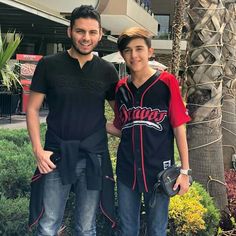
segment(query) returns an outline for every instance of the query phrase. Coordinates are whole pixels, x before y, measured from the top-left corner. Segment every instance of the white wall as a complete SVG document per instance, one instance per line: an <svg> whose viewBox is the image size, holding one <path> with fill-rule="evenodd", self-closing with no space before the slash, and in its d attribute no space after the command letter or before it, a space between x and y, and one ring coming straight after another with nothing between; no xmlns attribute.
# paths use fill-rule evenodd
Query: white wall
<svg viewBox="0 0 236 236"><path fill-rule="evenodd" d="M165 53L169 54L172 50L172 40L152 40L152 47L159 52ZM181 51L184 52L186 51L187 42L182 40L180 46Z"/></svg>
<svg viewBox="0 0 236 236"><path fill-rule="evenodd" d="M61 13L71 13L71 12L75 7L79 7L81 5L91 5L95 7L96 7L99 1L99 0L62 0L31 0L31 1L44 6L53 10L53 11L57 11Z"/></svg>

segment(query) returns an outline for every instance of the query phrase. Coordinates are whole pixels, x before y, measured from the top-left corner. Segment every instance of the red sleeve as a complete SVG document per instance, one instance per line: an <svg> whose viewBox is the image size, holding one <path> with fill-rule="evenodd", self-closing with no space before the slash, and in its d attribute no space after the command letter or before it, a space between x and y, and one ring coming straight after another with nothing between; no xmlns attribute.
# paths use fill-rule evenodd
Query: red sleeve
<svg viewBox="0 0 236 236"><path fill-rule="evenodd" d="M127 77L124 78L120 80L119 81L116 86L115 93L116 91L115 100L115 104L114 111L115 117L113 123L113 124L117 129L121 130L122 128L122 123L120 118L118 105L119 99L119 95L117 95L117 93L120 87L126 83L127 79Z"/></svg>
<svg viewBox="0 0 236 236"><path fill-rule="evenodd" d="M190 121L191 119L186 108L184 104L181 96L178 82L176 78L171 74L167 72L163 72L160 78L169 88L170 92L170 96L169 111L168 110L170 122L173 128L177 127L181 125Z"/></svg>

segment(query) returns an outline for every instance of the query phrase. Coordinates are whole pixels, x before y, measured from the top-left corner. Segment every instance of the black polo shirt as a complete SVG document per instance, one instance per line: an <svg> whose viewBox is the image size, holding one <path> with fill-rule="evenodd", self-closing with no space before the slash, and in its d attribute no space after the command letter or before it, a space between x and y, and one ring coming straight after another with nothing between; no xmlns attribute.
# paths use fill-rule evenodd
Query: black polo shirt
<svg viewBox="0 0 236 236"><path fill-rule="evenodd" d="M56 55L46 56L39 61L32 80L31 89L33 91L45 94L49 109L49 113L47 119L47 125L50 130L63 140L82 140L100 129L105 127L106 120L104 114L104 105L105 99L110 100L114 100L115 92L114 93L115 86L118 80L118 75L114 66L110 63L94 55L92 60L87 62L81 69L80 65L77 59L72 58L67 51Z"/></svg>
<svg viewBox="0 0 236 236"><path fill-rule="evenodd" d="M114 124L117 128L122 130L122 135L120 144L118 149L117 160L117 177L123 183L134 190L145 192L152 190L157 174L162 170L174 164L174 139L173 128L185 123L190 120L180 94L178 82L174 76L166 72L164 72L159 75L155 74L146 81L141 87L137 88L135 86L129 78L125 78L119 81L116 90L116 96L115 117Z"/></svg>

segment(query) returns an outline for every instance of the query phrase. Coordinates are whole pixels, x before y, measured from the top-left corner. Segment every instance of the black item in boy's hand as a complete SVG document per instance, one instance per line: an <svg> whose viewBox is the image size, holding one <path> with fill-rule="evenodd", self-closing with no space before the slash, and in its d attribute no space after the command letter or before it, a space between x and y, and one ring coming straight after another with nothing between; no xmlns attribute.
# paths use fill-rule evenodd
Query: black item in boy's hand
<svg viewBox="0 0 236 236"><path fill-rule="evenodd" d="M54 153L50 156L50 160L55 164L57 164L61 159L60 155L56 154L58 153Z"/></svg>

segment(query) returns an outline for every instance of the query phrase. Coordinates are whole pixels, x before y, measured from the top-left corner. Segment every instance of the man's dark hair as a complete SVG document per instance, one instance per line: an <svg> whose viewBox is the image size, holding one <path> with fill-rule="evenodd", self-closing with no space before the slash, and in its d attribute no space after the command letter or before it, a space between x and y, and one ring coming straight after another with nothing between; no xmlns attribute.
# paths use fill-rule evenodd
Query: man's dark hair
<svg viewBox="0 0 236 236"><path fill-rule="evenodd" d="M76 19L83 18L88 18L95 19L99 24L100 29L101 27L101 19L100 15L95 9L92 5L81 5L81 6L74 9L71 14L70 21L70 27L72 28L74 24Z"/></svg>

